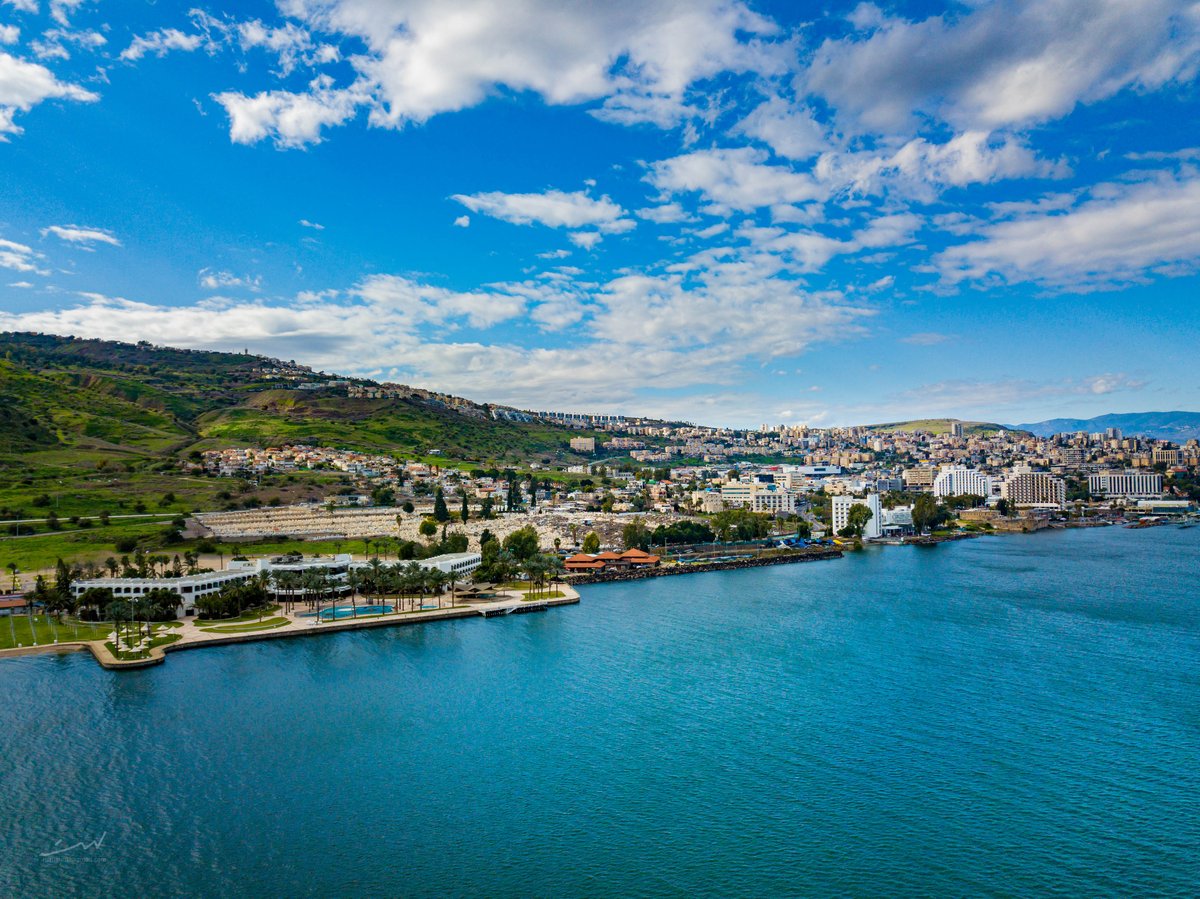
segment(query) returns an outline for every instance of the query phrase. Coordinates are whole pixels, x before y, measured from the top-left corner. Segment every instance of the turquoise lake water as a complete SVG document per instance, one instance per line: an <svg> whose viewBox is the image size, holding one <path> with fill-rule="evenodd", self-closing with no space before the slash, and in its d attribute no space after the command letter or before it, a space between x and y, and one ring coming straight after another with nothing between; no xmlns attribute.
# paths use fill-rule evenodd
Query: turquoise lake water
<svg viewBox="0 0 1200 899"><path fill-rule="evenodd" d="M140 672L106 673L86 653L0 661L0 895L384 896L1139 895L1197 895L1200 874L1200 528L1060 532L959 542L931 548L874 548L836 561L588 587L581 605L540 613L212 648L170 655L164 666Z"/></svg>

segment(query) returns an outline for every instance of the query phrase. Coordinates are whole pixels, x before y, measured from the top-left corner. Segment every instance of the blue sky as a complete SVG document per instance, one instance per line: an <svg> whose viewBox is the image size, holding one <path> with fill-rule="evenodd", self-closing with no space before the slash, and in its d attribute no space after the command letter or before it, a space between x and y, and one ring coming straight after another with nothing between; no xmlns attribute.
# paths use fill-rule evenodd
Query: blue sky
<svg viewBox="0 0 1200 899"><path fill-rule="evenodd" d="M835 4L680 2L285 0L216 5L128 0L0 0L0 327L267 353L332 371L396 380L521 407L652 414L716 424L845 424L942 415L1013 422L1120 411L1199 408L1200 119L1197 114L1200 6L1189 0Z"/></svg>

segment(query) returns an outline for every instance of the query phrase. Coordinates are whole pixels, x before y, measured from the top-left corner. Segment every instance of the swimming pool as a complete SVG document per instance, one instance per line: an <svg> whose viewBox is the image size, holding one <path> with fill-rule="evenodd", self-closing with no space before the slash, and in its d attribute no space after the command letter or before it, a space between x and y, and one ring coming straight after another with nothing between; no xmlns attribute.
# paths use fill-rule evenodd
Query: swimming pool
<svg viewBox="0 0 1200 899"><path fill-rule="evenodd" d="M394 610L394 606L380 605L371 605L367 606L336 606L320 610L320 618L324 621L338 620L358 616L383 614L390 613ZM300 617L316 617L317 612L300 613Z"/></svg>

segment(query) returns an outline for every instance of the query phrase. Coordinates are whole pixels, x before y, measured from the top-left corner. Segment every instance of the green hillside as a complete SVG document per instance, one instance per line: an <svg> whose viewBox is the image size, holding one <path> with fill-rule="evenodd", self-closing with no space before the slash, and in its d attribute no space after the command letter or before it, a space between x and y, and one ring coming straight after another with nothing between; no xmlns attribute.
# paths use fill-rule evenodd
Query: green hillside
<svg viewBox="0 0 1200 899"><path fill-rule="evenodd" d="M210 479L181 477L175 468L194 451L226 446L306 443L423 458L435 450L448 459L470 459L502 465L537 458L573 459L566 442L578 433L541 423L520 423L461 414L432 399L350 399L343 389L296 390L293 379L314 383L333 378L279 361L249 355L191 351L48 335L0 333L0 516L44 517L49 496L59 517L107 510L114 514L135 512L140 504L152 511L216 507L227 485ZM264 498L290 500L308 494L293 478L286 489ZM316 474L300 478L317 484Z"/></svg>
<svg viewBox="0 0 1200 899"><path fill-rule="evenodd" d="M955 423L963 424L965 434L970 435L984 436L994 434L1001 430L1011 430L1003 425L989 422L961 421L954 419L926 419L870 425L871 429L887 433L921 431L936 435L950 434L951 425Z"/></svg>

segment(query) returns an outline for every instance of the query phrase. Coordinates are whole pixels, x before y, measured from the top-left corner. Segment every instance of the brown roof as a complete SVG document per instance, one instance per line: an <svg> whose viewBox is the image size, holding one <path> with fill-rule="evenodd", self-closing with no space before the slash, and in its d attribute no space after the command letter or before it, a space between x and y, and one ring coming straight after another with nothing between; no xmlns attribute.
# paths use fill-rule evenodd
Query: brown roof
<svg viewBox="0 0 1200 899"><path fill-rule="evenodd" d="M603 560L618 560L622 558L620 554L610 551L609 551L598 554L595 558Z"/></svg>
<svg viewBox="0 0 1200 899"><path fill-rule="evenodd" d="M569 559L564 563L566 568L571 570L578 569L601 569L606 566L606 562L602 560L584 560L574 561Z"/></svg>
<svg viewBox="0 0 1200 899"><path fill-rule="evenodd" d="M637 548L631 548L622 553L620 557L627 559L638 559L642 558L647 559L656 559L657 557Z"/></svg>
<svg viewBox="0 0 1200 899"><path fill-rule="evenodd" d="M565 563L578 562L587 562L594 561L595 557L591 555L582 553L578 553L565 559Z"/></svg>

